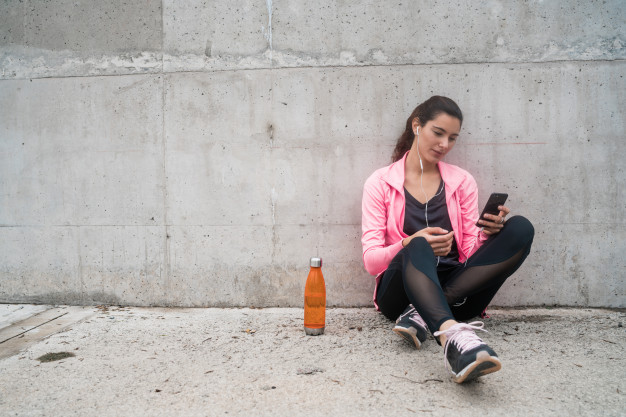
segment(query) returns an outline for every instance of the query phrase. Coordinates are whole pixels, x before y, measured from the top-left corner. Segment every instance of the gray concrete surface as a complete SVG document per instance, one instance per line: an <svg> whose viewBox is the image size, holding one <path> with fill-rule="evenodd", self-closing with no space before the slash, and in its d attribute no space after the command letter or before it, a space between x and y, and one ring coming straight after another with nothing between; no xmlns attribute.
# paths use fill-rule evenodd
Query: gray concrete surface
<svg viewBox="0 0 626 417"><path fill-rule="evenodd" d="M581 64L510 67L505 65L454 67L441 74L439 67L324 70L320 69L201 74L115 77L100 79L68 78L61 80L5 81L0 84L1 95L12 105L0 117L9 139L3 142L0 180L6 193L1 213L5 250L0 253L2 276L0 295L4 301L203 306L256 305L299 305L310 255L324 257L330 305L369 305L374 281L362 270L360 250L360 186L373 168L385 164L392 149L393 136L385 137L386 126L399 126L415 97L427 96L443 84L450 93L467 84L474 86L458 100L467 106L466 133L449 159L474 171L481 188L481 201L495 188L511 192L510 207L532 219L538 232L531 257L494 302L500 305L547 304L621 306L626 298L624 278L626 230L620 216L625 177L619 162L626 158L620 139L624 126L615 110L626 108L624 99L611 94L620 88L622 65L617 63ZM588 96L589 82L600 74L608 82L594 90L608 98L591 109L582 105L563 107L549 85L557 85L578 101ZM499 106L482 100L480 86L498 81L504 86ZM82 114L62 124L52 124L61 107L66 114ZM392 108L391 113L380 113L366 91ZM549 176L529 171L529 166L550 167ZM524 100L523 90L537 88L532 103ZM42 124L24 125L23 113ZM232 112L246 123L227 123ZM468 84L463 76L469 67L474 75ZM391 88L402 99L385 98ZM250 102L243 108L238 104L248 96ZM581 173L581 181L570 180L575 173ZM524 121L513 118L515 114L526 114ZM615 199L605 204L606 193ZM608 177L592 174L607 171Z"/></svg>
<svg viewBox="0 0 626 417"><path fill-rule="evenodd" d="M503 370L463 385L452 383L444 367L442 349L430 338L418 352L391 331L392 324L371 308L329 309L325 336L311 337L304 336L301 308L250 309L187 309L47 306L52 311L67 309L66 319L76 321L64 330L43 338L26 340L18 353L0 360L0 414L15 416L75 415L130 416L178 415L305 416L335 415L356 416L403 415L482 416L626 416L626 384L624 380L626 335L624 311L597 309L493 309L482 338L497 351L503 362ZM71 352L76 356L53 362L41 362L36 358L54 352ZM13 307L0 305L0 312Z"/></svg>
<svg viewBox="0 0 626 417"><path fill-rule="evenodd" d="M306 6L296 0L236 0L225 2L210 0L151 0L139 3L129 3L119 0L105 2L57 0L7 0L0 7L0 78L19 78L91 75L113 75L139 73L297 67L511 62L515 63L581 60L623 60L626 56L626 13L621 0L568 1L512 1L490 0L478 3L470 0L449 1L431 0L420 2L322 0Z"/></svg>
<svg viewBox="0 0 626 417"><path fill-rule="evenodd" d="M514 1L460 2L320 1L309 7L293 1L150 1L144 2L7 1L0 4L0 302L185 306L300 306L309 256L323 256L330 306L369 306L374 283L361 266L360 205L362 183L371 172L387 163L396 138L413 106L433 94L449 95L459 103L466 116L460 141L447 159L473 172L479 184L481 205L492 191L508 191L513 212L528 216L538 229L534 249L523 268L506 284L493 303L505 306L528 305L626 306L626 229L622 214L626 201L624 100L625 10L620 1Z"/></svg>
<svg viewBox="0 0 626 417"><path fill-rule="evenodd" d="M95 313L94 309L81 307L71 307L65 306L39 309L47 306L28 306L20 305L21 309L9 312L8 316L14 323L10 325L0 327L0 359L12 356L24 349L24 347L37 342L51 335L64 330L77 322L93 316ZM27 312L31 313L25 318L21 319Z"/></svg>

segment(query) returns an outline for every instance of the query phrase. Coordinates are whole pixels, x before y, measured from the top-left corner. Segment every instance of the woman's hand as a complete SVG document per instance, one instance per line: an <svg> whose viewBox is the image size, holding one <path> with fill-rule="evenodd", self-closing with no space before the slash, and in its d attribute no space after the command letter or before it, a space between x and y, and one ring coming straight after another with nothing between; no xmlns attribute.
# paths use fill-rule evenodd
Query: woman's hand
<svg viewBox="0 0 626 417"><path fill-rule="evenodd" d="M403 247L407 246L412 239L416 237L424 237L431 246L436 257L437 256L446 256L450 251L452 246L454 231L449 232L443 228L437 227L429 227L423 229L408 237L402 240Z"/></svg>
<svg viewBox="0 0 626 417"><path fill-rule="evenodd" d="M484 217L489 220L480 220L479 222L483 227L483 233L487 235L493 235L499 233L503 227L505 222L505 218L510 212L509 208L505 206L499 206L498 208L500 211L498 215L486 214L485 213Z"/></svg>

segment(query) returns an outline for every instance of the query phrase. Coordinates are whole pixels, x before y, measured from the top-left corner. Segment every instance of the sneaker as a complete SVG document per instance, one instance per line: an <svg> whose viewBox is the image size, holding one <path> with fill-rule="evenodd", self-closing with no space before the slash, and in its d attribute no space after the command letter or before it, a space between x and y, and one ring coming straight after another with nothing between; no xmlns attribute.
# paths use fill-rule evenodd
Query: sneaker
<svg viewBox="0 0 626 417"><path fill-rule="evenodd" d="M501 363L495 352L487 345L475 334L475 330L487 331L483 329L484 324L478 321L470 323L459 323L444 331L435 332L433 336L438 336L444 334L447 338L444 350L444 354L446 363L446 368L452 372L454 382L461 383L497 371L501 369Z"/></svg>
<svg viewBox="0 0 626 417"><path fill-rule="evenodd" d="M416 347L416 349L420 349L422 343L426 340L428 333L427 325L413 306L409 304L403 313L398 318L396 321L396 325L392 330Z"/></svg>

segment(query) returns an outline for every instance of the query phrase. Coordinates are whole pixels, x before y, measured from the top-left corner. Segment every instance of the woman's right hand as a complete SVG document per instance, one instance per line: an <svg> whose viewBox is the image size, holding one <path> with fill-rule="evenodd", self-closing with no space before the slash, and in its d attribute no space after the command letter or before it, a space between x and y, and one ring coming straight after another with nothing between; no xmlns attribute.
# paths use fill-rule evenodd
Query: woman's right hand
<svg viewBox="0 0 626 417"><path fill-rule="evenodd" d="M431 246L436 257L437 256L446 256L450 251L452 246L454 231L449 232L443 228L437 227L429 227L420 230L414 234L402 240L402 246L404 247L408 245L413 238L418 237L424 237Z"/></svg>

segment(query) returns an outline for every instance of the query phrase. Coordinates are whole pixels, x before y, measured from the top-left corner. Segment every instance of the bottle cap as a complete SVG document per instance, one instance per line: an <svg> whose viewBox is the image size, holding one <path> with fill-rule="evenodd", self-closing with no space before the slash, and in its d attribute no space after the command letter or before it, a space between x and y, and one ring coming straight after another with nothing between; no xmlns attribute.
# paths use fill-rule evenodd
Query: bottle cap
<svg viewBox="0 0 626 417"><path fill-rule="evenodd" d="M310 266L313 267L321 267L322 265L322 259L317 257L312 257L310 260Z"/></svg>

